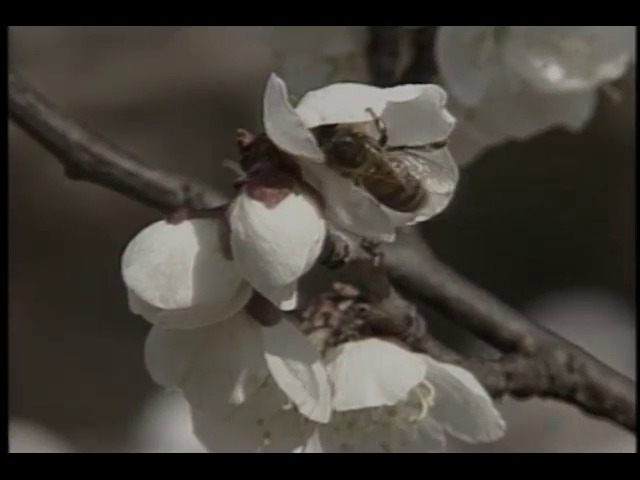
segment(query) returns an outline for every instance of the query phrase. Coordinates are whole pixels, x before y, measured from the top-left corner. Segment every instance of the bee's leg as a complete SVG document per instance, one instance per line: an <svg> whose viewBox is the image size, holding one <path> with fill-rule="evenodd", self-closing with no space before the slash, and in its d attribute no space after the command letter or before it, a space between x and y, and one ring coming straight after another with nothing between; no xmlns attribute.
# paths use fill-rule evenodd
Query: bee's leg
<svg viewBox="0 0 640 480"><path fill-rule="evenodd" d="M387 145L388 139L388 134L386 126L380 117L376 116L374 111L370 107L365 110L372 116L376 129L378 130L379 136L378 143L383 147Z"/></svg>
<svg viewBox="0 0 640 480"><path fill-rule="evenodd" d="M323 250L320 261L321 264L330 269L338 269L343 267L351 260L352 254L352 248L349 240L339 233L330 228L327 233Z"/></svg>
<svg viewBox="0 0 640 480"><path fill-rule="evenodd" d="M384 258L384 254L382 250L382 246L381 242L371 240L367 239L362 239L360 243L360 247L370 256L374 267L379 267L382 265Z"/></svg>

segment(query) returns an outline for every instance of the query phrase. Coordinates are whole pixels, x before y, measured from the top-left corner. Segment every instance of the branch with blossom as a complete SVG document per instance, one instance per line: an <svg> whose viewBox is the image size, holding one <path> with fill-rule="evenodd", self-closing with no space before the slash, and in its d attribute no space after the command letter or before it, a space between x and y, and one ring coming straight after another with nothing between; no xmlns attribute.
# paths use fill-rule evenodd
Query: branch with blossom
<svg viewBox="0 0 640 480"><path fill-rule="evenodd" d="M587 412L612 420L628 429L633 429L635 424L635 386L632 381L609 368L579 348L531 323L487 293L472 285L438 261L423 245L415 242L410 249L388 247L384 262L394 280L402 290L417 296L430 307L463 326L505 354L501 359L493 361L465 358L447 349L428 336L423 334L410 341L415 350L426 352L439 360L461 365L475 374L491 394L498 396L507 394L519 397L540 396L557 398L579 406ZM9 73L9 113L11 118L62 162L69 177L98 184L123 194L134 200L166 212L187 209L194 211L210 210L222 204L219 194L196 182L148 167L128 153L116 147L80 126L60 112L16 74ZM382 315L383 323L397 325L399 308L393 308ZM250 294L241 288L234 295L244 298ZM408 337L407 332L395 330L394 336ZM413 313L414 308L405 302L405 306ZM401 317L413 318L412 314Z"/></svg>

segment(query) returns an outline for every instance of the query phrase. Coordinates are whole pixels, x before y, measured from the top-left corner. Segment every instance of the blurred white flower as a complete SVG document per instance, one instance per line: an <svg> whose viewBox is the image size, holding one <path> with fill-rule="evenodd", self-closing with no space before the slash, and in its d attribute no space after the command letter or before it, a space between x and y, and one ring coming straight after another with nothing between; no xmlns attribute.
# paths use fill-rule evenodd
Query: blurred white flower
<svg viewBox="0 0 640 480"><path fill-rule="evenodd" d="M193 328L218 322L237 314L244 307L252 293L251 286L242 278L234 262L225 257L222 237L225 233L219 220L211 219L185 220L175 225L163 221L154 223L139 232L126 247L121 260L121 273L128 292L130 310L156 325L174 328Z"/></svg>
<svg viewBox="0 0 640 480"><path fill-rule="evenodd" d="M297 304L297 284L299 278L313 267L321 251L326 234L326 224L319 207L312 198L294 185L288 188L284 187L265 186L260 179L251 178L229 207L230 241L234 259L238 269L254 288L281 310L294 310Z"/></svg>
<svg viewBox="0 0 640 480"><path fill-rule="evenodd" d="M75 449L72 445L55 433L44 427L34 422L26 420L12 418L9 423L9 453L74 453Z"/></svg>
<svg viewBox="0 0 640 480"><path fill-rule="evenodd" d="M623 75L635 57L635 26L522 26L512 28L507 33L508 46L504 51L506 62L540 91L557 92L567 92L589 90L619 78Z"/></svg>
<svg viewBox="0 0 640 480"><path fill-rule="evenodd" d="M488 145L501 142L509 138L524 139L554 127L564 127L572 131L581 130L594 113L597 87L621 77L635 58L635 26L443 26L438 29L435 50L439 73L452 98L452 109L459 114L459 123L452 139L451 148L460 164L467 162ZM471 140L471 146L458 147L466 138ZM469 137L463 132L468 128L473 132ZM478 136L485 139L478 143Z"/></svg>
<svg viewBox="0 0 640 480"><path fill-rule="evenodd" d="M390 88L379 88L367 85L348 83L338 83L306 94L294 110L289 102L286 84L274 74L267 85L264 101L264 123L266 135L282 150L294 156L299 162L304 178L323 196L326 219L338 228L372 240L393 241L396 228L423 221L441 212L452 198L458 179L458 169L446 148L429 151L421 149L428 144L447 141L456 121L445 108L447 96L442 89L434 85L407 85ZM381 119L387 129L389 146L407 148L407 157L418 158L423 171L419 179L426 196L425 201L413 212L398 212L384 205L363 188L357 187L352 180L346 178L326 166L325 156L310 129L323 125L372 121L372 114ZM404 163L409 163L412 158L406 158Z"/></svg>
<svg viewBox="0 0 640 480"><path fill-rule="evenodd" d="M169 329L153 327L147 340L145 351L146 366L154 380L163 387L180 389L191 406L195 435L211 451L279 451L292 442L291 450L305 442L304 433L312 422L327 422L331 413L331 392L327 374L317 350L303 334L286 319L272 327L262 327L247 314L243 312L232 318L207 327L187 330Z"/></svg>
<svg viewBox="0 0 640 480"><path fill-rule="evenodd" d="M456 162L460 166L464 166L480 157L484 152L497 145L508 141L512 139L511 135L504 132L493 130L486 124L483 124L475 119L474 115L475 111L462 107L454 101L450 106L451 111L458 121L457 125L450 138L449 148Z"/></svg>
<svg viewBox="0 0 640 480"><path fill-rule="evenodd" d="M488 442L496 440L504 434L505 424L484 389L468 371L456 366L438 362L427 356L411 352L390 342L378 339L368 339L343 344L328 352L325 360L333 388L333 415L329 424L319 426L306 446L307 452L435 452L445 450L445 432L468 442Z"/></svg>
<svg viewBox="0 0 640 480"><path fill-rule="evenodd" d="M254 39L264 45L268 45L272 51L275 69L287 82L294 93L299 94L330 83L341 81L363 81L367 79L366 57L365 53L367 37L366 27L356 26L247 26L226 28Z"/></svg>
<svg viewBox="0 0 640 480"><path fill-rule="evenodd" d="M182 395L177 392L162 392L152 396L148 401L144 403L132 427L131 437L125 451L132 452L157 453L206 453L206 449L202 446L193 433L189 406Z"/></svg>

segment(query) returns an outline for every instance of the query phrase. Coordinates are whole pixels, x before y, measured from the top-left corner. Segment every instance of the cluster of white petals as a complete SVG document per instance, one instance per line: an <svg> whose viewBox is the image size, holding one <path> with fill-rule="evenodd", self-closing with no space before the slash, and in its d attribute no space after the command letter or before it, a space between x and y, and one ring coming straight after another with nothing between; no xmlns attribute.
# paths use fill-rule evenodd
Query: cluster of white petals
<svg viewBox="0 0 640 480"><path fill-rule="evenodd" d="M222 425L236 418L246 419L247 412L259 412L267 417L287 411L316 422L327 422L330 415L330 393L328 379L317 350L305 336L286 319L271 327L263 327L243 310L252 291L234 262L226 258L220 238L223 231L221 220L211 219L186 220L176 225L158 221L142 231L128 245L122 257L122 275L128 292L131 310L154 324L145 345L145 364L155 382L169 389L179 389L189 402L194 418L202 415L219 420ZM218 439L222 448L236 449L229 436L225 435ZM263 406L274 411L262 411Z"/></svg>
<svg viewBox="0 0 640 480"><path fill-rule="evenodd" d="M145 363L154 381L165 388L179 390L188 401L195 435L210 452L243 451L254 452L285 451L438 451L444 447L444 431L468 441L489 441L503 434L504 426L488 395L470 373L454 366L441 364L426 356L410 352L387 341L369 339L340 345L323 356L314 344L286 317L274 326L263 327L242 308L248 299L248 284L224 253L220 239L221 219L186 220L176 225L160 222L148 226L129 243L122 257L122 272L132 310L154 324L145 345Z"/></svg>
<svg viewBox="0 0 640 480"><path fill-rule="evenodd" d="M328 353L325 360L334 391L333 404L334 414L330 423L319 427L311 445L326 452L437 452L445 449L445 432L464 441L472 443L495 441L504 434L505 426L501 416L483 387L468 371L456 366L438 362L426 355L414 353L388 341L373 338L342 344Z"/></svg>
<svg viewBox="0 0 640 480"><path fill-rule="evenodd" d="M278 76L272 75L267 85L264 100L264 128L270 139L281 149L298 159L305 179L320 192L324 200L326 219L336 228L371 240L394 241L396 229L426 220L441 212L449 203L455 191L458 179L458 169L447 147L425 153L425 168L429 169L420 184L427 194L426 199L416 211L407 213L390 209L365 190L326 166L326 159L310 129L323 125L372 121L371 111L383 121L387 130L389 147L420 147L436 142L446 141L455 126L455 119L446 109L447 94L437 85L405 85L389 88L381 88L357 83L338 83L305 94L295 108L290 104L286 85Z"/></svg>
<svg viewBox="0 0 640 480"><path fill-rule="evenodd" d="M622 76L635 58L635 26L443 26L438 29L435 47L439 73L444 85L452 96L451 109L460 121L452 137L451 147L457 161L461 164L471 160L486 147L512 139L521 140L555 127L563 127L573 131L581 130L593 115L597 99L597 88Z"/></svg>
<svg viewBox="0 0 640 480"><path fill-rule="evenodd" d="M279 77L271 75L264 97L264 126L268 140L295 163L279 169L279 162L260 158L248 168L236 194L222 216L185 220L179 223L157 222L144 229L129 243L122 256L121 268L131 310L154 324L145 345L145 364L155 382L168 389L179 390L188 402L195 435L209 451L302 451L438 451L444 447L444 431L469 441L489 441L501 435L505 426L487 394L470 373L406 350L390 342L372 339L340 345L324 355L283 312L297 308L297 281L316 263L327 233L327 222L345 235L374 240L393 241L396 228L423 221L442 211L453 197L459 172L446 147L427 151L426 145L436 142L446 143L456 121L445 108L446 93L435 85L407 85L385 89L351 83L338 83L306 94L295 108L289 103L287 88ZM421 149L427 170L419 180L426 199L412 212L397 212L383 205L372 194L331 169L310 128L322 125L372 121L371 112L385 123L390 147ZM275 311L276 322L261 317L255 305L266 299L260 306Z"/></svg>

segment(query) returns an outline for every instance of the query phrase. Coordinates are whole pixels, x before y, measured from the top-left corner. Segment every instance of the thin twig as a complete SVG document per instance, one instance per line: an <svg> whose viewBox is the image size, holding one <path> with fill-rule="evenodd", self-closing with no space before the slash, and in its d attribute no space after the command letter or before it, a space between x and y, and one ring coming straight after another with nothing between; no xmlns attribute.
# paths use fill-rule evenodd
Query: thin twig
<svg viewBox="0 0 640 480"><path fill-rule="evenodd" d="M436 260L428 250L415 251L407 258L392 254L388 255L390 272L399 285L417 295L434 308L444 313L508 355L496 362L464 360L464 365L486 382L490 391L501 394L551 396L575 404L596 415L610 419L629 429L635 426L635 388L633 382L603 364L577 347L529 322L487 293L474 286ZM58 112L49 102L15 74L9 73L9 115L15 122L61 161L70 177L94 183L124 194L134 200L163 211L170 211L182 208L207 209L218 205L221 199L216 192L196 182L149 168L121 149L107 142Z"/></svg>

